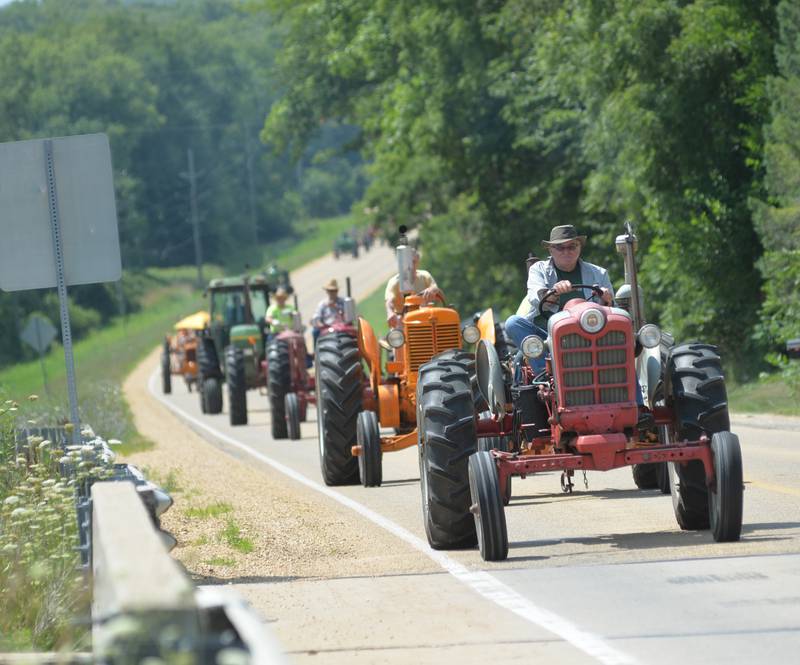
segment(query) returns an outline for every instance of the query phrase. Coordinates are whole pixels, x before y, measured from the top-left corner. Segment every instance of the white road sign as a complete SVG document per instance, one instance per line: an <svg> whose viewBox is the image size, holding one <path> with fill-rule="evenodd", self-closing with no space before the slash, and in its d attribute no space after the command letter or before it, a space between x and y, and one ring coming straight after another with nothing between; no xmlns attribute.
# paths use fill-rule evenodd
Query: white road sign
<svg viewBox="0 0 800 665"><path fill-rule="evenodd" d="M64 261L64 278L67 286L118 280L121 276L121 263L109 141L105 134L92 134L52 139L55 190ZM57 279L44 140L31 140L0 144L0 289L11 291L56 287Z"/></svg>

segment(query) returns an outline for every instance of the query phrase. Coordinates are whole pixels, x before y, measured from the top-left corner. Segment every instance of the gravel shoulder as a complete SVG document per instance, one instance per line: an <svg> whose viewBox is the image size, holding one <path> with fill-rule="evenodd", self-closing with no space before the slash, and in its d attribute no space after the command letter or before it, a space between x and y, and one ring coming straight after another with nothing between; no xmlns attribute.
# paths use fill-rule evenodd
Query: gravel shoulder
<svg viewBox="0 0 800 665"><path fill-rule="evenodd" d="M249 459L238 459L202 438L146 393L147 381L157 364L158 352L157 348L130 374L123 387L138 431L156 444L153 449L132 455L126 460L147 471L148 476L168 488L176 503L163 517L163 527L177 538L178 544L172 554L199 583L261 582L306 578L429 572L436 569L428 559L383 530L364 521L351 511L322 496L313 493L268 467Z"/></svg>

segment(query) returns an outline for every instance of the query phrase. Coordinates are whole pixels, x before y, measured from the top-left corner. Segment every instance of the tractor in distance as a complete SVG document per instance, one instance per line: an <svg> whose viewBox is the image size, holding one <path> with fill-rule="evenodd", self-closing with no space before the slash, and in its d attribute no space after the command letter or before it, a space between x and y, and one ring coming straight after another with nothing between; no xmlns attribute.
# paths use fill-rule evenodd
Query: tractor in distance
<svg viewBox="0 0 800 665"><path fill-rule="evenodd" d="M208 320L208 313L204 311L199 311L181 320L174 325L175 334L166 336L163 344L160 363L163 394L170 394L172 390L172 375L181 376L190 392L197 383L198 377L198 371L196 355L197 341L197 335L206 327Z"/></svg>
<svg viewBox="0 0 800 665"><path fill-rule="evenodd" d="M335 239L333 247L333 254L335 259L339 259L342 254L349 254L354 258L358 258L359 254L359 242L354 231L344 231Z"/></svg>
<svg viewBox="0 0 800 665"><path fill-rule="evenodd" d="M382 457L384 453L397 451L416 445L418 408L416 393L420 367L434 356L466 362L468 354L460 350L464 341L472 345L480 338L478 328L471 322L462 329L458 312L446 306L436 307L414 292L412 275L414 250L409 243L403 226L397 252L400 292L405 295L402 323L388 332L385 339L378 340L370 323L362 317L345 319L353 322L324 332L319 338L316 351L316 386L321 472L326 485L360 483L367 487L378 486L382 484ZM394 428L395 435L381 435L381 428ZM383 371L381 348L389 354Z"/></svg>
<svg viewBox="0 0 800 665"><path fill-rule="evenodd" d="M244 425L248 422L247 399L247 389L265 388L267 381L262 365L265 358L265 326L264 317L269 303L270 285L265 276L258 274L212 279L206 293L209 300L209 322L200 335L197 352L200 381L201 409L203 413L216 414L222 411L222 382L227 384L229 417L231 425Z"/></svg>
<svg viewBox="0 0 800 665"><path fill-rule="evenodd" d="M676 522L683 530L711 530L714 541L738 541L742 526L743 488L741 451L738 439L730 430L726 394L720 358L715 347L697 342L676 345L670 336L651 323L636 327L641 318L640 298L630 297L626 303L630 310L575 297L549 319L546 342L534 336L523 339L521 379L509 385L510 365L501 363L492 344L479 342L476 367L478 385L489 406L489 415L477 414L470 395L470 368L465 364L435 359L422 369L422 379L417 387L420 435L419 446L424 523L430 544L435 548L466 547L478 543L483 560L503 560L509 552L504 506L510 477L561 470L562 490L571 491L574 471L605 470L638 464L666 462ZM636 239L629 223L615 242L626 261L631 295L639 293L633 256ZM508 439L509 449L476 450L478 436ZM535 374L529 360L545 357L545 369ZM573 285L594 294L601 292L595 285ZM636 399L639 386L645 402Z"/></svg>

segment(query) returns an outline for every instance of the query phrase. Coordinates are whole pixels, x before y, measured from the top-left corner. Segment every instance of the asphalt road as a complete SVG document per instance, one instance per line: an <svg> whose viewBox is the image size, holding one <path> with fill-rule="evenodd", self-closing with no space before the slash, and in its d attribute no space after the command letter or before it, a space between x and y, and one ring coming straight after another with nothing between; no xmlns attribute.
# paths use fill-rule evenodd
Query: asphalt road
<svg viewBox="0 0 800 665"><path fill-rule="evenodd" d="M636 489L629 470L587 474L587 489L578 475L575 494L562 495L556 473L514 480L514 496L506 511L510 544L508 561L486 564L475 550L440 553L428 549L421 518L418 465L414 448L384 456L382 488L324 488L319 471L315 413L312 407L300 441L271 441L266 395L248 393L250 424L230 428L227 415L202 416L197 397L176 382L172 396L157 395L151 380L151 391L205 438L238 457L280 470L330 501L338 501L397 537L397 548L410 551L407 575L291 581L281 584L244 586L242 591L274 621L272 628L296 662L467 662L736 663L797 663L800 639L800 419L734 418L733 428L742 442L746 485L742 541L717 545L708 532L682 532L675 522L669 496ZM305 321L309 319L328 278L352 275L356 298L371 292L394 270L391 251L379 247L369 260L323 259L292 275Z"/></svg>

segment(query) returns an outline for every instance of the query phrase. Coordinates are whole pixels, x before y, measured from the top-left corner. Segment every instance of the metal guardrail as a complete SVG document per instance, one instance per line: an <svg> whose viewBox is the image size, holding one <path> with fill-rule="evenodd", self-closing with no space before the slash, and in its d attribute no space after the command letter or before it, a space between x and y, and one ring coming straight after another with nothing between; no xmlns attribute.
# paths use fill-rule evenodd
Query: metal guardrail
<svg viewBox="0 0 800 665"><path fill-rule="evenodd" d="M59 472L66 478L80 478L75 490L76 511L82 567L91 574L92 588L93 663L115 665L139 663L148 657L205 665L227 662L285 664L283 656L259 618L239 595L227 589L195 589L179 564L167 554L177 542L173 537L160 529L160 517L174 502L165 491L147 480L139 469L130 464L114 464L114 454L107 442L87 428L81 434L81 445L73 445L70 431L63 427L21 428L16 433L17 454L34 455L31 438L50 440L52 450L60 450ZM103 469L103 478L80 476L77 472L79 463L87 461ZM66 459L75 450L81 451L72 459Z"/></svg>

